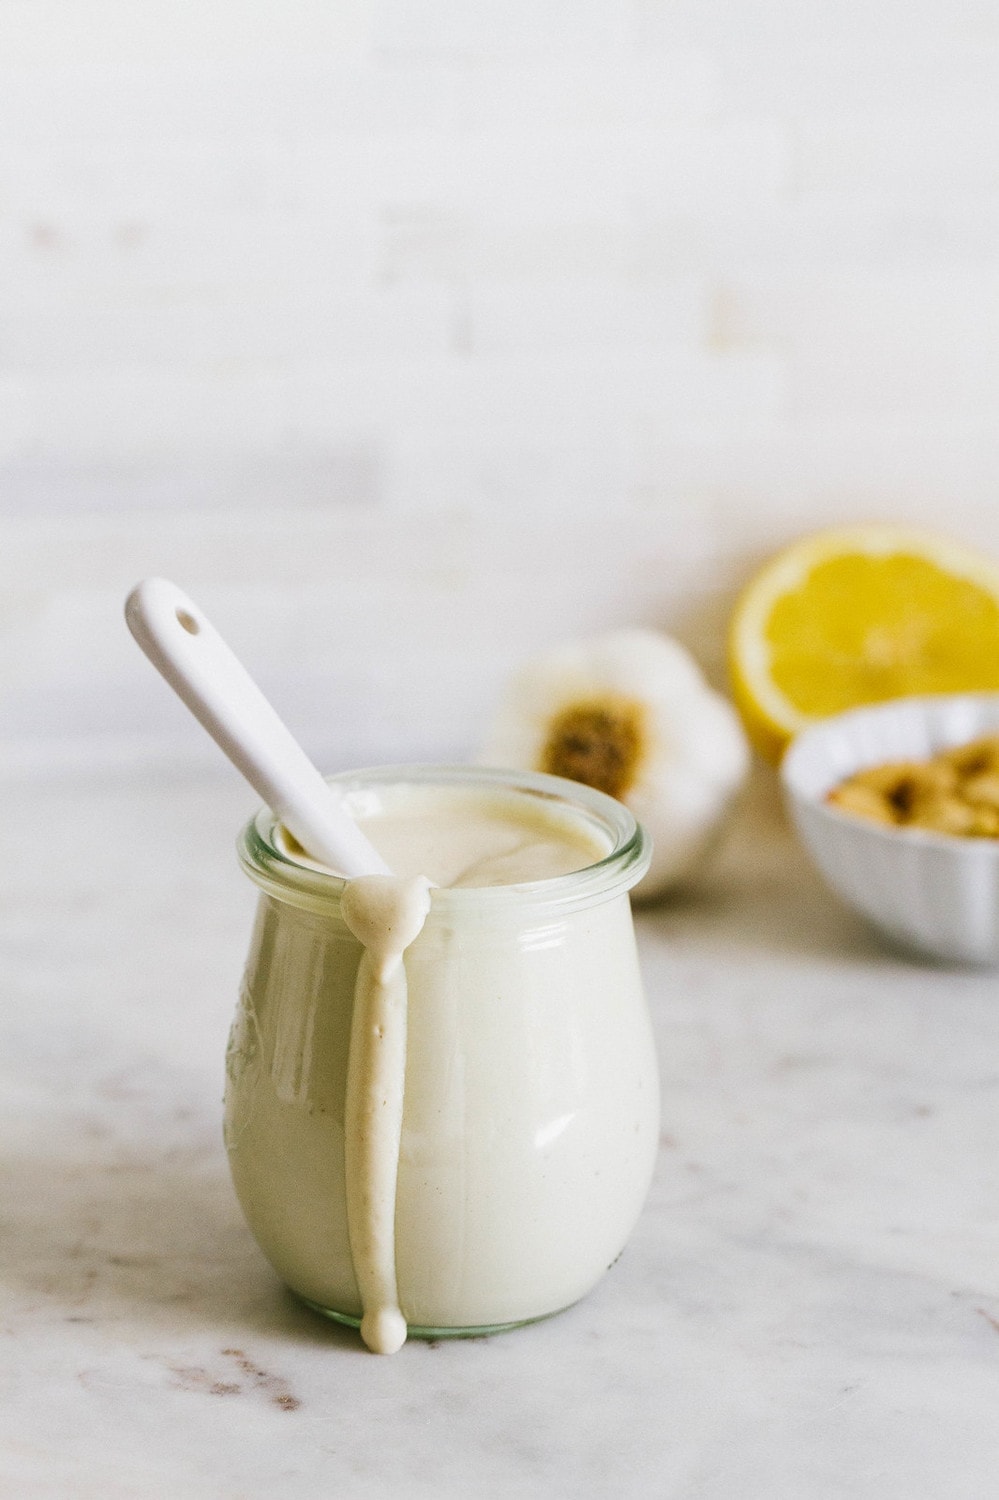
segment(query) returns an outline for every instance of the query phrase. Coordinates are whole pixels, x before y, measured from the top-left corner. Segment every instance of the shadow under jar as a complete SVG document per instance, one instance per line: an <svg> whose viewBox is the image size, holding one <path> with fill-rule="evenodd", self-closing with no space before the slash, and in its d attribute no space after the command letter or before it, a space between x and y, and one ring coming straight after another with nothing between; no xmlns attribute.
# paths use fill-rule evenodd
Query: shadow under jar
<svg viewBox="0 0 999 1500"><path fill-rule="evenodd" d="M389 768L332 778L353 810L369 810L416 787L479 789L574 819L604 854L575 872L521 884L433 889L427 922L404 956L408 994L404 1087L394 1226L399 1305L411 1335L441 1336L495 1331L553 1314L584 1296L621 1252L644 1203L657 1153L660 1090L651 1029L639 973L628 893L649 865L648 840L625 807L597 791L553 777L469 768ZM251 1230L279 1276L308 1304L337 1320L357 1327L362 1311L347 1222L345 1111L355 985L362 948L339 915L345 880L291 857L271 814L264 811L244 829L238 845L242 867L261 891L252 944L227 1056L226 1141L235 1187Z"/></svg>

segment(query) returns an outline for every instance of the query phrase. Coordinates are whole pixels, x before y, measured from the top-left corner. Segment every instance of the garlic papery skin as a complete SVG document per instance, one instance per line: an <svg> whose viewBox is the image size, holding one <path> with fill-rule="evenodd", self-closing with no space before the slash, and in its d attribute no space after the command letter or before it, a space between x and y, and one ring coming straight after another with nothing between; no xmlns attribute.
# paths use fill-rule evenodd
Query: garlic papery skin
<svg viewBox="0 0 999 1500"><path fill-rule="evenodd" d="M652 898L680 884L701 862L749 771L749 745L733 707L708 685L694 658L672 638L651 629L633 628L564 644L527 663L510 682L479 757L480 763L559 774L598 788L626 804L653 839L652 866L633 893L640 898Z"/></svg>

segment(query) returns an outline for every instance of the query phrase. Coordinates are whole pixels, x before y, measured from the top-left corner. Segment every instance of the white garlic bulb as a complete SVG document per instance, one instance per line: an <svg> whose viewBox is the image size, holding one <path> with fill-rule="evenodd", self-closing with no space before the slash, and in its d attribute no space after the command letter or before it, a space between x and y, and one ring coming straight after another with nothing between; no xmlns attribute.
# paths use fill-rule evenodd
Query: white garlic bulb
<svg viewBox="0 0 999 1500"><path fill-rule="evenodd" d="M511 682L479 759L485 764L543 771L583 782L615 796L627 805L653 839L652 865L635 892L640 897L655 896L679 883L703 856L750 767L748 744L735 711L726 699L709 687L693 657L673 639L652 629L618 630L593 639L567 643L526 664Z"/></svg>

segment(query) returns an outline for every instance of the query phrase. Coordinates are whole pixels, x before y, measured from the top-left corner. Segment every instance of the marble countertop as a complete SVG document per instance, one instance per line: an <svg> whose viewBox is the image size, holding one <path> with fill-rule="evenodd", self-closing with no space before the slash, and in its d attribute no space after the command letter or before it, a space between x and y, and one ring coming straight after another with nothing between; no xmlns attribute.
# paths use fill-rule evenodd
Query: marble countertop
<svg viewBox="0 0 999 1500"><path fill-rule="evenodd" d="M229 1500L451 1496L650 1497L666 1500L977 1500L995 1492L999 1447L999 1001L995 974L927 967L889 952L817 885L764 790L745 808L714 870L694 895L639 915L640 946L660 1052L664 1092L662 1150L648 1207L624 1256L585 1302L552 1320L489 1340L409 1345L391 1360L366 1354L356 1337L311 1315L282 1290L242 1225L221 1144L222 1057L254 901L232 857L233 834L252 804L230 773L82 770L6 779L0 909L4 945L0 1125L0 1493L15 1500Z"/></svg>

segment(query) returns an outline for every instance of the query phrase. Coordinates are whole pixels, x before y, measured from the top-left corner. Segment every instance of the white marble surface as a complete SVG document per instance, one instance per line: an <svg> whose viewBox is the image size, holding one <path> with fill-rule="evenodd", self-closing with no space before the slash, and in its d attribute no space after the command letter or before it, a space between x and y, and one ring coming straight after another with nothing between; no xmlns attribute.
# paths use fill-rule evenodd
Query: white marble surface
<svg viewBox="0 0 999 1500"><path fill-rule="evenodd" d="M763 795L744 812L713 875L696 896L640 916L640 938L664 1075L663 1147L649 1206L624 1257L585 1303L550 1322L489 1340L409 1346L391 1360L365 1354L355 1337L315 1319L279 1287L245 1230L228 1181L220 1134L221 1057L254 902L232 859L232 835L251 803L229 774L63 771L46 779L10 776L4 786L2 1085L0 1140L0 1494L16 1499L229 1500L452 1496L663 1497L669 1500L973 1500L994 1493L999 1454L999 995L994 974L926 968L886 951L818 888Z"/></svg>

